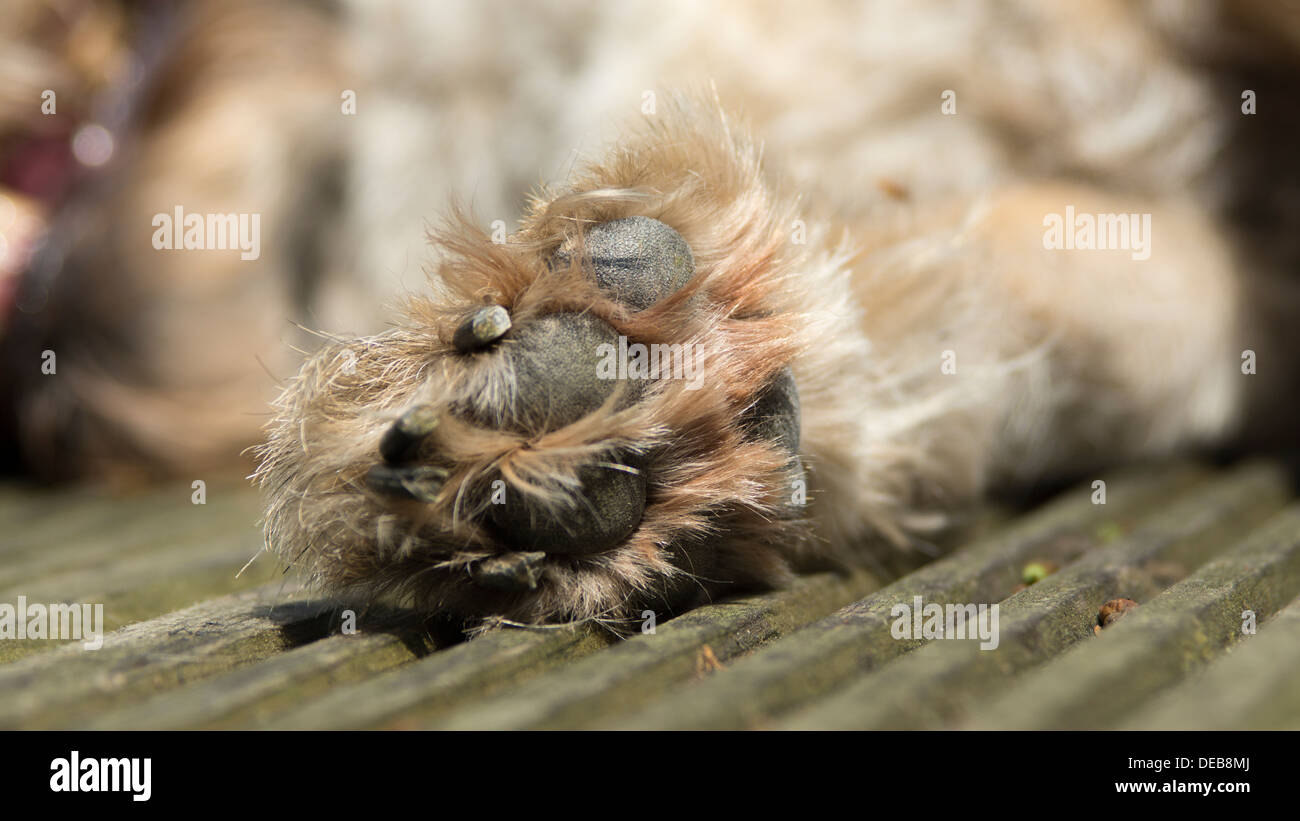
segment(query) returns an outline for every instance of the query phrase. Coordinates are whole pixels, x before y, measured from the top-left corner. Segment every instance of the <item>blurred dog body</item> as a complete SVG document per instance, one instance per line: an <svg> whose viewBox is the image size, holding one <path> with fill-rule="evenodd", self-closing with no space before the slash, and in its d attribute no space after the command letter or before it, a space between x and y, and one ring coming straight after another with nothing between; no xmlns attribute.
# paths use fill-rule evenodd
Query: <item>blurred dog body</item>
<svg viewBox="0 0 1300 821"><path fill-rule="evenodd" d="M317 339L292 324L342 338L382 331L395 300L424 288L439 251L425 244L425 225L458 197L484 226L516 224L525 192L542 180L563 180L580 155L596 153L630 120L655 119L670 89L689 88L735 113L761 138L769 174L800 198L802 219L841 244L856 270L943 272L943 283L972 282L995 297L965 300L961 291L886 285L883 273L859 294L874 327L873 355L940 367L939 330L974 310L984 327L1001 323L998 298L1023 307L987 350L1006 360L1062 337L1064 354L1047 369L1026 369L1014 390L988 382L997 428L983 440L957 433L931 446L976 448L953 492L974 493L991 481L1027 479L1225 438L1239 426L1250 387L1269 405L1287 386L1284 299L1257 299L1273 272L1294 270L1296 240L1286 231L1287 192L1273 200L1258 171L1261 124L1244 115L1237 77L1255 72L1286 89L1300 45L1300 23L1273 3L759 3L257 2L195 2L121 29L149 33L155 48L119 74L134 78L110 162L50 207L48 239L30 262L5 327L6 422L11 458L36 475L154 478L240 467L242 451L259 440L267 402ZM1128 253L1052 254L1042 249L1043 218L1068 207L1080 214L1149 214L1153 258L1141 263ZM262 253L251 261L228 249L160 250L152 242L157 214L259 215ZM22 25L46 4L31 2L32 16L14 15L8 37L24 44L1 116L11 130L35 114L42 89L68 74L69 56ZM907 427L930 412L903 386L884 423ZM1247 385L1236 364L1248 348L1275 376ZM874 465L845 468L844 483L861 482ZM57 374L41 372L46 350L57 355ZM929 322L935 334L907 333ZM1264 95L1260 110L1283 104Z"/></svg>

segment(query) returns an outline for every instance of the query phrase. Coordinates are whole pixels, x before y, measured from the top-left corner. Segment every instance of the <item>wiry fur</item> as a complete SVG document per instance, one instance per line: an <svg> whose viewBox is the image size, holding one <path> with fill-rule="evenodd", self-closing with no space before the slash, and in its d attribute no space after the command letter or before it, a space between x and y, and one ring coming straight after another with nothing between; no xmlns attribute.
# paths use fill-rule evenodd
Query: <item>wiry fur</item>
<svg viewBox="0 0 1300 821"><path fill-rule="evenodd" d="M806 521L778 516L789 491L785 456L769 443L745 440L737 422L767 382L810 344L811 325L789 292L804 260L785 240L794 213L770 195L760 176L757 148L714 110L684 110L630 139L562 192L540 195L512 241L498 245L465 220L438 236L447 254L433 296L412 298L400 328L380 336L328 347L311 359L280 400L259 476L269 491L268 533L271 543L305 565L313 576L333 588L360 586L407 596L421 607L503 615L521 621L627 618L652 601L681 602L695 591L777 582L808 558ZM600 410L558 430L506 431L501 397L517 389L498 357L456 354L450 343L453 328L473 307L487 301L507 306L519 327L545 312L591 311L637 342L699 345L705 390L688 390L685 381L656 382L634 405L621 409L617 393ZM608 554L581 558L549 557L540 591L522 596L492 595L470 584L465 565L504 550L480 524L492 479L504 478L510 492L565 509L579 464L608 457L614 449L643 455L651 487L644 518L629 542ZM678 230L694 251L698 272L690 284L637 315L605 296L576 260L568 269L550 271L546 261L567 238L580 238L584 226L637 214L653 216ZM442 422L429 448L453 472L435 504L383 501L360 485L383 429L401 412L417 402L438 407ZM474 426L452 412L460 404L494 415L495 427ZM806 389L814 397L822 387L810 380Z"/></svg>
<svg viewBox="0 0 1300 821"><path fill-rule="evenodd" d="M183 7L121 140L117 162L55 214L50 240L24 281L0 347L0 424L27 469L47 475L207 476L256 441L271 380L296 368L286 318L340 337L311 358L279 399L258 477L268 492L268 540L285 559L332 589L402 597L421 606L538 620L627 617L655 598L675 605L752 584L779 584L803 566L870 561L880 550L917 543L986 489L1223 439L1242 418L1242 381L1259 395L1249 417L1257 437L1273 436L1258 408L1290 406L1296 289L1258 277L1264 268L1295 269L1293 120L1282 101L1295 95L1299 29L1268 0L1205 2L982 3L590 2L338 3L199 0ZM664 381L630 408L617 402L565 428L510 433L500 399L516 388L493 358L451 354L451 327L485 299L510 307L517 326L554 310L589 311L638 342L700 343L707 352L703 391ZM541 589L514 597L469 586L468 563L508 548L479 524L492 479L559 511L574 499L575 466L632 452L651 481L646 518L627 544L603 556L549 557ZM636 316L604 296L579 269L549 270L551 251L592 223L638 213L659 218L685 236L699 266L694 283ZM384 428L415 403L435 404L443 422L422 457L454 471L434 505L380 499L360 483ZM788 509L785 453L739 436L738 421L762 384L788 362L798 383L810 503L798 518ZM158 253L148 243L150 217L182 203L189 211L262 213L265 249L256 264L220 252ZM1155 250L1142 264L1119 252L1044 252L1041 218L1070 204L1082 211L1152 213ZM33 91L55 84L56 56L7 47L0 128L36 120ZM420 225L461 194L483 222L515 217L518 194L540 175L563 186L538 194L508 244L493 245L472 220L457 217L423 249ZM660 91L658 112L619 130L649 89L711 84L717 91L675 102ZM598 133L614 134L613 147L575 175L570 152L599 144ZM1242 88L1261 90L1259 116L1236 115ZM416 291L388 332L386 307L403 288ZM60 107L94 108L73 85L60 85ZM33 367L45 348L59 351L57 380ZM1238 368L1245 347L1267 364L1247 381ZM358 114L340 115L339 89L357 91ZM459 401L478 407L478 425L449 410ZM413 271L431 255L438 268L427 285ZM956 91L957 114L940 114L943 91ZM0 24L3 40L27 17L15 13ZM956 354L956 373L940 371L945 351Z"/></svg>
<svg viewBox="0 0 1300 821"><path fill-rule="evenodd" d="M329 588L398 595L422 608L537 622L572 619L626 620L653 603L683 604L689 594L779 584L800 567L867 561L885 539L897 545L946 523L945 512L977 495L991 476L1080 464L1108 438L1110 459L1162 449L1149 432L1117 437L1114 431L1162 407L1161 436L1180 442L1221 431L1231 417L1231 387L1187 373L1152 385L1143 368L1168 368L1167 350L1149 350L1178 334L1141 332L1130 383L1121 357L1077 362L1080 345L1111 321L1092 306L1043 303L1025 284L1043 276L1034 264L992 272L986 266L1010 220L990 220L989 213L1018 203L951 208L952 219L931 223L944 240L876 229L871 253L814 223L807 243L796 243L797 201L774 190L746 131L715 105L679 98L667 113L635 128L562 191L540 193L516 235L499 245L464 218L434 237L445 255L428 295L412 297L396 331L327 347L309 361L281 398L258 476L268 493L268 539L277 552ZM456 353L451 333L464 316L484 302L505 305L519 327L548 312L589 310L635 342L699 344L705 352L703 390L689 391L681 381L660 381L628 408L617 393L598 411L560 429L510 433L520 421L503 416L515 386L498 356ZM562 513L571 504L577 466L617 452L642 454L651 489L644 519L624 545L593 557L548 556L540 589L521 594L492 593L470 582L469 564L512 549L481 525L493 479ZM635 315L606 296L578 263L555 271L546 262L564 241L581 241L583 227L641 213L675 227L694 251L698 274L684 289ZM441 419L425 458L453 471L435 503L388 500L363 487L383 429L417 403L433 405ZM804 407L802 454L810 472L810 515L781 516L790 489L785 456L771 444L746 440L738 421L768 381L792 364ZM1147 298L1178 301L1178 322L1200 321L1201 342L1180 340L1229 366L1232 298L1218 299L1207 313L1183 304L1175 281L1197 274L1179 262L1143 271ZM1075 293L1135 272L1112 257L1079 271L1056 270L1057 287ZM1195 293L1222 288L1223 268L1211 265ZM947 347L962 354L958 374L942 374L940 356ZM1091 420L1076 417L1082 393L1094 406ZM1039 460L1032 468L1011 463L1030 454ZM1051 421L1023 431L1021 418Z"/></svg>

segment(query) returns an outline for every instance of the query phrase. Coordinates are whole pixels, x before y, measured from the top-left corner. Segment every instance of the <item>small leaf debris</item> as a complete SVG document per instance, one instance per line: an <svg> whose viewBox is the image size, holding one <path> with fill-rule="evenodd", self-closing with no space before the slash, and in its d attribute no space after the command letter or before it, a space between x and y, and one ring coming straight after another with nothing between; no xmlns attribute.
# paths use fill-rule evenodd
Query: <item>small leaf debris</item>
<svg viewBox="0 0 1300 821"><path fill-rule="evenodd" d="M1016 585L1012 592L1017 593L1055 573L1060 568L1056 563L1045 560L1035 560L1026 564L1022 570L1020 583Z"/></svg>
<svg viewBox="0 0 1300 821"><path fill-rule="evenodd" d="M1106 602L1099 610L1097 619L1098 623L1094 628L1094 633L1100 633L1101 629L1109 626L1120 619L1130 611L1139 606L1137 602L1131 599L1123 598L1117 598Z"/></svg>

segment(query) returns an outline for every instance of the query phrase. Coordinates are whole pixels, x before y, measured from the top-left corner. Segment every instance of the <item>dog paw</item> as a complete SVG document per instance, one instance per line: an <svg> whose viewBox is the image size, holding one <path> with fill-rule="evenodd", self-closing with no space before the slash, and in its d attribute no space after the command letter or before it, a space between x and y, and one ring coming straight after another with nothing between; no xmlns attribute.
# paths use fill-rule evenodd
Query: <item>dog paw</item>
<svg viewBox="0 0 1300 821"><path fill-rule="evenodd" d="M732 136L724 121L682 116L677 125L632 136L563 192L537 198L517 235L497 244L463 221L438 237L448 253L431 296L412 298L397 329L378 337L334 342L309 360L279 400L258 474L267 495L267 541L277 553L332 590L402 597L418 608L539 623L591 619L622 627L647 608L678 609L704 597L782 583L810 553L798 381L793 364L807 343L789 283L798 262L785 240L790 213L771 197L759 174L755 147Z"/></svg>

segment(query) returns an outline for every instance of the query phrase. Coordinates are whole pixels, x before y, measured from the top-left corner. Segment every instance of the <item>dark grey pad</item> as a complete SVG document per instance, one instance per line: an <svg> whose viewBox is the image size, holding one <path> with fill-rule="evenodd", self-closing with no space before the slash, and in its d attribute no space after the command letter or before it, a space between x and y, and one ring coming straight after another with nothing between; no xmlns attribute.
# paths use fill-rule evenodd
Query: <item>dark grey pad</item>
<svg viewBox="0 0 1300 821"><path fill-rule="evenodd" d="M802 462L798 455L801 422L800 403L796 385L791 368L781 370L764 389L742 419L742 424L748 437L776 443L791 455L786 470L785 500L780 511L782 518L802 516L803 503L796 503L796 486L805 504L807 491L806 476Z"/></svg>
<svg viewBox="0 0 1300 821"><path fill-rule="evenodd" d="M646 480L642 473L600 465L593 465L577 471L582 487L574 507L553 512L542 508L517 493L510 495L503 504L491 506L489 515L511 546L518 550L539 550L548 553L578 555L601 552L619 546L640 524L646 501Z"/></svg>
<svg viewBox="0 0 1300 821"><path fill-rule="evenodd" d="M756 401L745 414L741 423L750 437L776 442L793 455L797 453L799 448L801 420L799 396L792 371L787 366L763 390Z"/></svg>
<svg viewBox="0 0 1300 821"><path fill-rule="evenodd" d="M612 326L591 314L558 313L545 316L520 327L500 350L514 379L515 389L507 416L523 428L552 430L573 423L600 407L620 383L619 379L601 379L597 368L603 358L599 346L608 344L617 350L618 334ZM634 380L624 380L627 384L627 400L633 399L639 387Z"/></svg>
<svg viewBox="0 0 1300 821"><path fill-rule="evenodd" d="M660 221L645 216L635 216L594 225L585 231L585 246L587 260L599 284L616 299L635 310L644 310L685 285L694 276L695 264L690 247L678 232ZM555 256L560 265L570 265L573 248L562 246Z"/></svg>

